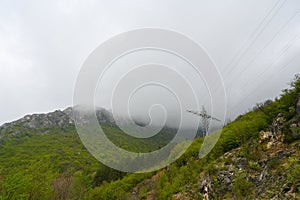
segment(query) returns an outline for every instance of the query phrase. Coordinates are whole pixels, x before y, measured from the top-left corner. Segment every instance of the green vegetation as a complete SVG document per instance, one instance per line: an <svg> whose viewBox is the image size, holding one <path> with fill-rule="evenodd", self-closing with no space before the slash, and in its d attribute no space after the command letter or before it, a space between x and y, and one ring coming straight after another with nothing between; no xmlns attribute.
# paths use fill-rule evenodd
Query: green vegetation
<svg viewBox="0 0 300 200"><path fill-rule="evenodd" d="M300 186L300 159L295 157L290 157L289 159L290 167L288 169L288 180L290 180L294 185L298 185L299 188Z"/></svg>
<svg viewBox="0 0 300 200"><path fill-rule="evenodd" d="M240 116L234 121L225 126L221 136L213 150L203 160L198 157L203 138L197 138L186 152L170 166L157 172L140 174L123 173L109 168L101 164L90 155L81 143L73 126L61 128L57 127L49 130L44 134L15 125L0 142L0 200L9 199L129 199L135 198L145 199L150 195L158 199L171 199L178 195L185 199L198 199L203 197L203 184L210 184L209 194L214 198L235 198L242 199L247 198L251 199L256 197L256 191L260 190L261 198L273 198L276 192L277 198L283 198L280 195L282 186L286 192L290 191L296 194L300 190L299 131L299 126L290 124L299 124L300 118L296 101L300 92L300 77L296 76L290 89L284 90L281 96L273 101L269 100L256 106L252 111ZM134 140L113 126L104 126L105 131L112 140L118 145L133 151L140 151L147 152L161 147L173 137L172 131L160 135L149 143L142 140ZM275 150L266 148L266 144L258 142L261 130L268 130L280 112L285 120L280 131L284 133L284 143L277 146ZM172 151L180 150L180 145L186 144L178 144ZM279 156L280 149L288 152L282 152L283 156ZM134 144L134 148L130 149L128 144ZM284 188L284 183L292 183L289 185ZM20 134L11 135L19 131Z"/></svg>
<svg viewBox="0 0 300 200"><path fill-rule="evenodd" d="M47 134L39 134L45 130L33 130L16 125L10 128L1 142L0 147L0 199L47 199L51 198L58 199L79 199L87 196L88 192L93 188L102 185L106 185L114 180L118 180L125 177L119 186L113 187L126 191L142 180L147 175L130 175L110 168L100 163L88 152L82 144L73 126L65 127L62 129L58 127L46 130ZM147 152L164 144L165 140L173 137L172 129L165 129L166 134L160 133L158 137L151 139L150 144L146 144L144 140L133 140L130 136L123 134L119 129L105 124L103 128L108 137L123 148L134 147L129 150L136 151L143 151ZM128 182L127 186L122 185L127 180ZM122 195L122 192L118 192L118 196ZM91 197L95 192L91 192ZM109 189L103 192L109 191Z"/></svg>
<svg viewBox="0 0 300 200"><path fill-rule="evenodd" d="M237 176L234 179L233 190L235 194L236 199L245 199L245 197L248 197L250 199L252 195L254 187L254 184L248 180L247 179L247 175L245 172L241 172L235 175Z"/></svg>
<svg viewBox="0 0 300 200"><path fill-rule="evenodd" d="M0 195L0 199L47 199L59 193L56 186L67 180L67 176L72 177L68 184L64 183L65 192L74 197L78 195L75 189L79 185L84 185L87 189L91 184L93 179L92 175L99 167L98 162L85 150L75 132L69 131L56 133L54 129L52 133L42 135L34 133L26 133L17 137L6 137L0 148L0 174L1 180Z"/></svg>
<svg viewBox="0 0 300 200"><path fill-rule="evenodd" d="M295 102L300 92L300 78L298 75L292 84L292 88L284 91L280 98L273 101L269 100L263 104L259 104L250 112L240 116L234 121L226 125L219 140L213 150L203 159L198 159L198 155L203 139L201 138L196 139L192 145L185 154L169 167L159 172L159 175L153 184L155 185L155 194L157 199L171 199L175 194L187 192L189 189L195 196L192 198L199 198L199 174L204 171L211 176L217 178L217 174L220 169L217 169L216 165L219 161L220 156L237 148L241 148L237 156L245 157L249 162L246 168L234 175L232 182L232 192L224 192L223 197L244 199L246 197L253 198L254 192L257 186L253 181L249 180L248 174L251 172L255 173L264 169L258 161L262 155L264 150L263 144L259 144L258 141L260 131L268 129L270 125L276 116L281 112L286 120L284 127L288 127L290 119L297 117L295 110ZM112 187L112 184L105 184L93 190L93 194L97 194L101 197L108 195L116 195L121 191L128 195L133 188L128 188L128 190L115 190L115 194L112 190L106 189ZM277 157L269 161L269 169L280 169ZM291 168L290 179L295 180L291 177L298 177L299 165L295 165ZM144 198L149 189L149 187L143 187L140 194ZM217 181L212 180L212 186L223 188ZM232 164L232 159L227 158L227 161L222 161L222 164ZM286 138L289 138L290 131L285 129ZM299 138L294 137L293 139L285 142L293 142ZM122 196L130 199L130 196ZM118 184L124 180L117 181ZM218 197L214 192L213 196Z"/></svg>

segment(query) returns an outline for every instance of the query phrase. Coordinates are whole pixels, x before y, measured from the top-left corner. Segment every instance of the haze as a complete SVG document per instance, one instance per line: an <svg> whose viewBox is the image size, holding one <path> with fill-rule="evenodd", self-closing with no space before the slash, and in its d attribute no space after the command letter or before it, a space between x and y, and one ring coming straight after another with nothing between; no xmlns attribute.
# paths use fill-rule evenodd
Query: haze
<svg viewBox="0 0 300 200"><path fill-rule="evenodd" d="M280 94L280 90L286 88L292 79L294 74L299 73L300 55L300 34L300 0L294 0L205 0L179 1L175 0L155 1L151 0L111 1L95 1L91 0L83 1L15 1L1 0L0 5L0 89L1 93L0 104L0 124L17 119L27 114L46 112L65 108L72 105L72 98L74 85L81 66L90 53L103 42L117 34L139 28L150 27L174 30L188 36L203 46L215 63L223 78L227 97L227 117L232 119L251 108L255 103L274 98ZM172 100L159 90L148 88L147 93L137 94L134 109L137 116L141 112L145 112L145 105L149 105L149 92L152 98L167 103ZM170 64L184 73L192 76L187 68L186 72L184 66L173 61L166 55L151 53L150 59L164 58ZM203 82L195 82L200 97L208 95ZM98 102L105 107L109 107L104 97L103 101ZM169 109L178 108L170 102ZM108 79L112 81L114 76L110 75ZM207 99L198 103L206 104ZM124 60L122 64L131 62ZM118 70L113 73L117 74Z"/></svg>

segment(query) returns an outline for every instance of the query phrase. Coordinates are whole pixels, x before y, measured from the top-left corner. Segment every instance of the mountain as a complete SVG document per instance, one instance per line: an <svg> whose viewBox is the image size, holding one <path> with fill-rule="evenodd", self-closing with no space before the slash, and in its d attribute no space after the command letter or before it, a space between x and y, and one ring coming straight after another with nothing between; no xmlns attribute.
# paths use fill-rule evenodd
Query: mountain
<svg viewBox="0 0 300 200"><path fill-rule="evenodd" d="M28 115L16 121L0 126L0 199L80 199L84 197L91 188L101 185L103 181L107 182L121 178L127 174L109 168L97 161L85 148L82 144L75 128L73 116L73 108L68 108L62 111L60 110L45 114L38 114ZM175 129L165 127L154 137L145 143L146 139L138 139L123 133L117 126L112 116L111 112L100 107L96 111L96 115L104 131L109 139L119 146L130 151L143 152L152 151L159 148L173 138Z"/></svg>
<svg viewBox="0 0 300 200"><path fill-rule="evenodd" d="M169 166L155 172L139 174L126 173L108 168L92 157L82 144L75 129L72 108L45 114L28 115L19 120L0 126L0 199L145 199L300 199L300 79L297 75L290 88L283 91L280 97L258 104L249 112L240 116L225 126L222 131L222 135L213 149L206 157L199 159L199 150L203 142L203 138L196 138L191 146L179 159ZM148 141L131 137L120 130L116 125L110 112L104 109L97 109L97 117L109 138L121 147L133 151L152 151L163 146L170 141L176 131L166 127L155 137ZM176 144L174 149L179 148L182 144Z"/></svg>
<svg viewBox="0 0 300 200"><path fill-rule="evenodd" d="M55 128L53 127L58 127L62 129L71 125L74 125L73 112L73 108L70 107L62 111L61 110L57 110L53 112L45 114L39 114L27 115L24 117L20 119L13 122L4 124L5 125L0 126L0 135L3 135L5 131L9 131L10 128L18 127L22 127L22 130L27 129L38 130L44 133L46 133L48 129ZM100 123L104 123L112 125L115 125L115 122L111 113L107 110L103 108L97 108L96 111L96 115ZM16 135L21 134L21 129L20 131L11 134Z"/></svg>
<svg viewBox="0 0 300 200"><path fill-rule="evenodd" d="M300 199L300 80L299 76L296 76L294 81L291 85L290 89L283 90L281 96L273 101L269 100L263 103L259 103L249 112L240 116L235 120L224 127L220 138L211 152L204 159L199 159L198 155L203 139L197 138L185 154L170 166L156 172L148 178L143 177L143 181L135 181L139 184L133 184L132 181L137 179L137 174L129 175L122 179L107 184L103 184L93 189L88 195L92 199L201 199Z"/></svg>

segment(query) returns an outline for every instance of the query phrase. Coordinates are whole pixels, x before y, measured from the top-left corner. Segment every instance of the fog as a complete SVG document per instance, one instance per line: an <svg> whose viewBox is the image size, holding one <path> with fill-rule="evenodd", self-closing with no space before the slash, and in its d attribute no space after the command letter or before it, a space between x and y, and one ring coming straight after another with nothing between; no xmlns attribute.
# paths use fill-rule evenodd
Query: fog
<svg viewBox="0 0 300 200"><path fill-rule="evenodd" d="M205 48L209 56L214 63L222 78L227 97L225 118L233 119L240 114L245 112L257 103L268 99L272 99L279 95L281 90L287 87L294 74L299 73L300 25L300 0L268 0L264 1L254 0L205 0L178 1L174 0L156 1L144 0L120 1L95 1L91 0L83 1L7 1L0 1L0 89L1 93L0 104L0 124L14 120L30 113L41 113L65 108L73 104L73 93L77 77L82 65L92 51L105 41L114 36L130 30L149 27L173 30L187 36ZM112 109L110 99L114 86L120 81L120 77L133 67L151 63L159 63L178 71L188 80L196 92L197 102L200 106L204 105L210 114L212 109L209 91L205 83L207 77L198 77L185 62L167 53L152 51L143 51L131 54L119 60L107 71L95 92L95 101L97 106ZM191 96L187 95L181 99L182 109L178 106L176 98L164 88L153 85L149 85L142 88L132 96L130 101L122 98L127 92L119 92L116 104L126 103L130 109L130 113L135 117L149 119L149 111L158 124L164 119L166 110L169 120L176 123L179 119L178 113L183 112L187 109L198 110L191 101ZM174 83L178 92L184 93L186 89L179 76L173 76L171 72L166 73L165 68L157 68L153 65L153 69L145 73L132 74L119 85L123 91L130 85L130 80L153 78L165 80L169 84ZM186 113L191 121L196 120L197 116ZM218 108L213 108L215 117L219 117ZM152 105L164 105L164 110L159 106L155 106L150 109Z"/></svg>

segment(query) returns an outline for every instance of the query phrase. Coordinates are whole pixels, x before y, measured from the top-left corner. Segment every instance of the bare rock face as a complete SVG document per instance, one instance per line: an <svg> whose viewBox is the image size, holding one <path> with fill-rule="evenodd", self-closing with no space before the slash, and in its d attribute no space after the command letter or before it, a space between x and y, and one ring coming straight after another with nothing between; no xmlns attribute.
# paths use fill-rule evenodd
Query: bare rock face
<svg viewBox="0 0 300 200"><path fill-rule="evenodd" d="M20 119L13 122L4 124L5 125L0 126L0 133L1 137L2 137L7 134L11 136L16 137L27 131L31 132L32 130L36 130L43 134L43 133L47 133L51 128L55 127L63 129L73 124L72 115L69 111L69 113L63 111L57 110L56 111L46 114L39 114L27 115L24 117Z"/></svg>
<svg viewBox="0 0 300 200"><path fill-rule="evenodd" d="M263 143L266 142L267 144L267 149L282 143L284 139L283 134L283 128L285 120L284 116L280 113L279 113L277 117L274 120L271 126L270 125L270 130L266 131L261 131L260 134L259 143Z"/></svg>
<svg viewBox="0 0 300 200"><path fill-rule="evenodd" d="M271 126L271 130L273 134L277 134L282 132L284 123L285 121L285 119L282 113L279 113L277 117L274 120Z"/></svg>
<svg viewBox="0 0 300 200"><path fill-rule="evenodd" d="M270 131L262 131L261 130L260 135L259 143L263 143L266 142L267 144L267 149L269 149L276 144L277 140L276 139L275 134L274 134Z"/></svg>
<svg viewBox="0 0 300 200"><path fill-rule="evenodd" d="M77 112L75 112L71 106L63 111L59 110L45 114L38 114L28 115L16 121L9 123L0 126L0 136L3 137L7 133L12 136L17 136L21 134L26 130L37 130L41 133L46 133L53 128L58 128L63 130L67 127L74 126L74 116L73 114ZM98 121L101 123L115 124L114 119L112 113L105 109L100 108L95 111ZM17 129L14 127L20 127ZM89 112L91 111L86 111Z"/></svg>
<svg viewBox="0 0 300 200"><path fill-rule="evenodd" d="M273 137L273 133L270 131L261 131L260 134L260 138L259 142L262 143L262 142L271 140Z"/></svg>
<svg viewBox="0 0 300 200"><path fill-rule="evenodd" d="M213 192L211 183L212 183L211 179L210 179L209 175L202 173L201 172L200 177L199 183L200 187L199 189L200 191L203 195L203 200L209 200L212 195Z"/></svg>

